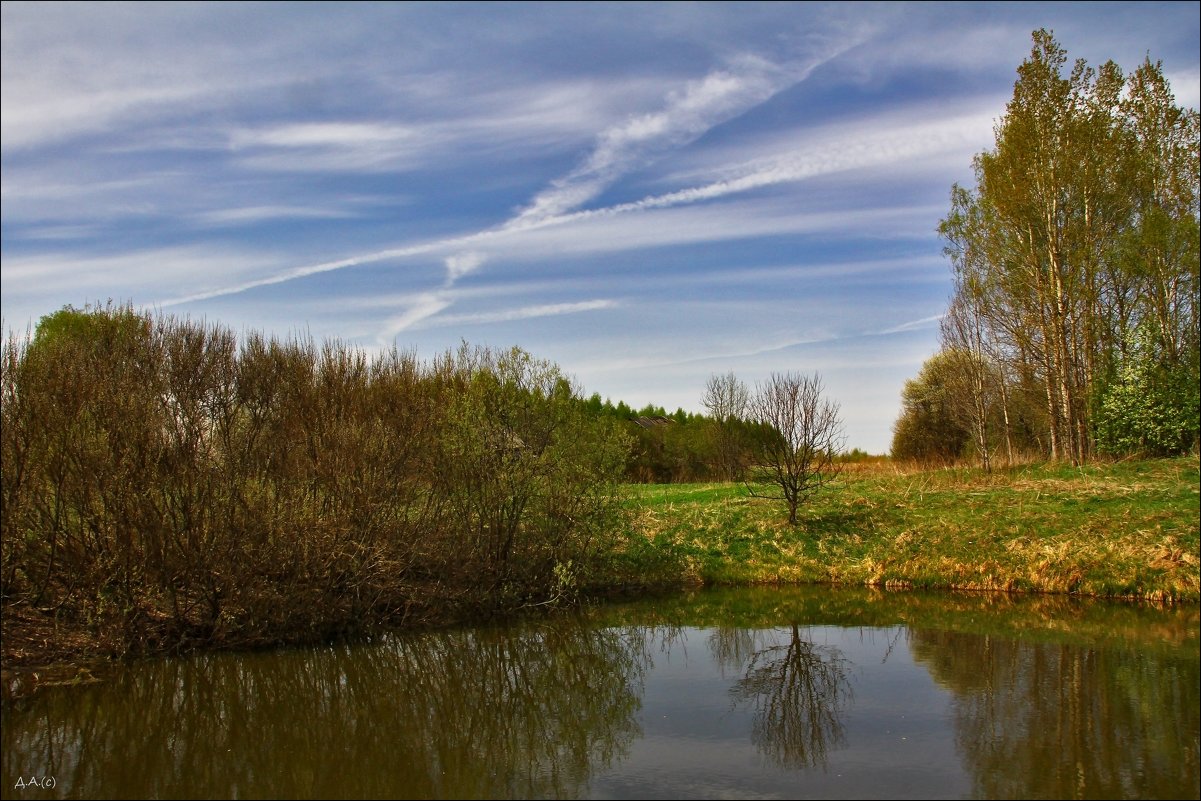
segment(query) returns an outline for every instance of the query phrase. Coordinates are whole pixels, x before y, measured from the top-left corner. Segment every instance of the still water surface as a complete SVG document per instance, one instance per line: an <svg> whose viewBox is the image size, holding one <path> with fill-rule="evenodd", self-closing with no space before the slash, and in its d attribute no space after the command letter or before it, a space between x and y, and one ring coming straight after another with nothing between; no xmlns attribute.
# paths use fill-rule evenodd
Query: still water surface
<svg viewBox="0 0 1201 801"><path fill-rule="evenodd" d="M862 589L799 588L704 591L514 625L396 636L368 644L152 661L128 666L100 685L43 692L3 708L1 792L5 798L88 797L153 798L804 798L1197 798L1201 793L1201 662L1198 607L1170 609L1047 598L873 592ZM29 778L54 777L52 790L29 785Z"/></svg>

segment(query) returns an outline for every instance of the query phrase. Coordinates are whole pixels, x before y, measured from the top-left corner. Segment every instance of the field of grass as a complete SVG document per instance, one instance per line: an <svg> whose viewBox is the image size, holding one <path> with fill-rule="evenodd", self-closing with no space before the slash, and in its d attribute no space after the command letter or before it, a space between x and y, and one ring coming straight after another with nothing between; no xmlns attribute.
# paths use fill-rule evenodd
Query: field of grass
<svg viewBox="0 0 1201 801"><path fill-rule="evenodd" d="M801 512L799 526L788 526L783 504L752 499L739 484L643 485L629 486L630 531L613 569L638 584L673 583L698 584L825 583L911 588L945 588L1039 592L1197 602L1201 597L1199 563L1201 503L1197 457L1085 465L1028 465L987 473L974 469L907 470L888 465L850 465L838 485L817 495Z"/></svg>
<svg viewBox="0 0 1201 801"><path fill-rule="evenodd" d="M704 585L836 584L908 589L994 590L1195 603L1201 600L1199 459L1195 457L1085 465L1029 465L987 473L973 469L907 470L888 463L850 464L837 485L820 493L800 511L800 525L790 527L783 503L752 499L741 484L626 485L627 525L619 534L618 548L574 578L576 587L597 596ZM92 631L25 610L7 610L0 687L3 695L24 692L12 665L58 665L59 670L41 669L42 685L92 682L91 670L101 652Z"/></svg>

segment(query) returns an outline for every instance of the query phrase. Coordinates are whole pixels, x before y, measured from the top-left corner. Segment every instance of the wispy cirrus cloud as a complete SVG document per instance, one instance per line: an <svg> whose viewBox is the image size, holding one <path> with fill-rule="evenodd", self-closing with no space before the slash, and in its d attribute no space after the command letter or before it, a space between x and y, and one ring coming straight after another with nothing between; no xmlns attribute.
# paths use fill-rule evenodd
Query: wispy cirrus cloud
<svg viewBox="0 0 1201 801"><path fill-rule="evenodd" d="M30 309L30 320L63 304L53 300L67 295L74 303L91 302L107 298L126 299L149 293L167 294L177 287L194 285L198 279L225 285L249 275L271 275L280 268L279 256L223 246L184 245L168 247L154 247L101 255L89 255L68 251L61 251L15 256L6 255L3 264L5 307Z"/></svg>
<svg viewBox="0 0 1201 801"><path fill-rule="evenodd" d="M452 299L444 293L436 292L420 294L412 300L408 308L400 314L388 318L377 337L380 344L387 344L398 334L409 329L440 312L451 305Z"/></svg>
<svg viewBox="0 0 1201 801"><path fill-rule="evenodd" d="M831 131L817 136L797 149L738 164L716 165L711 170L722 177L697 186L648 196L636 201L554 215L517 217L495 228L297 268L272 276L161 301L165 306L226 295L340 269L427 254L469 249L483 256L490 248L501 248L511 257L525 251L536 253L553 246L577 253L695 242L768 233L820 230L823 226L852 224L843 211L782 217L777 213L762 215L763 209L743 204L736 213L698 210L684 218L656 219L648 224L634 223L615 231L610 220L697 205L754 190L840 172L875 168L898 169L923 159L941 157L949 151L962 157L971 153L982 134L990 129L994 119L989 112L968 111L945 118L900 123L892 116L863 120L856 130L838 137ZM903 213L907 210L859 209L854 218L859 221ZM555 228L564 229L556 236L548 232Z"/></svg>
<svg viewBox="0 0 1201 801"><path fill-rule="evenodd" d="M698 364L726 362L733 359L742 360L780 352L802 346L835 341L836 336L823 334L806 337L791 337L780 340L775 339L765 342L743 343L743 347L710 348L674 348L670 351L657 353L601 358L580 363L579 368L590 373L623 372L634 370L652 370Z"/></svg>
<svg viewBox="0 0 1201 801"><path fill-rule="evenodd" d="M693 140L715 125L760 103L784 85L778 69L756 59L749 67L738 71L720 70L687 84L682 90L669 93L662 109L641 114L603 130L597 137L596 146L578 167L537 194L528 206L521 210L509 224L515 227L557 216L583 205L623 173L652 159L657 155Z"/></svg>
<svg viewBox="0 0 1201 801"><path fill-rule="evenodd" d="M297 171L302 170L373 170L386 166L394 168L413 164L429 147L428 138L418 129L408 125L339 121L340 122L296 123L233 131L230 137L230 145L244 166L255 169Z"/></svg>
<svg viewBox="0 0 1201 801"><path fill-rule="evenodd" d="M426 315L409 323L404 328L462 325L477 325L519 321L547 317L553 317L614 308L619 305L615 299L592 299L594 300L535 305L484 312L449 315L439 315L434 321L424 322L433 315ZM397 328L395 333L405 329Z"/></svg>
<svg viewBox="0 0 1201 801"><path fill-rule="evenodd" d="M872 333L880 335L892 334L924 329L935 327L937 323L941 321L945 315L939 314L915 320L909 321Z"/></svg>
<svg viewBox="0 0 1201 801"><path fill-rule="evenodd" d="M583 165L536 196L532 204L499 227L463 236L298 268L282 274L221 289L193 293L161 301L165 306L211 298L352 266L433 252L462 244L481 243L510 231L566 223L579 218L562 212L585 203L611 181L657 154L689 142L719 123L748 110L784 87L802 79L827 57L821 57L801 66L778 67L761 59L743 58L737 72L717 71L668 95L663 108L602 131L597 145ZM339 124L297 124L236 133L231 142L234 149L288 151L248 156L259 166L296 168L302 164L348 168L373 165L397 157L416 136L409 127L343 123ZM471 268L464 270L461 256L447 257L448 282L478 267L486 256L473 250ZM611 214L635 209L614 207ZM433 302L423 304L422 309L433 309ZM440 309L449 303L442 298Z"/></svg>
<svg viewBox="0 0 1201 801"><path fill-rule="evenodd" d="M596 145L580 165L542 191L506 225L510 227L522 227L559 216L588 202L619 177L695 140L717 125L734 118L759 105L783 89L805 79L818 66L851 45L845 42L838 50L815 57L802 65L790 64L778 65L756 57L744 57L729 68L716 70L668 94L661 109L641 114L607 128L598 135Z"/></svg>
<svg viewBox="0 0 1201 801"><path fill-rule="evenodd" d="M232 225L249 225L268 220L291 219L345 219L355 215L344 208L326 208L310 206L262 205L212 210L195 214L193 218L198 224L215 226Z"/></svg>
<svg viewBox="0 0 1201 801"><path fill-rule="evenodd" d="M478 251L467 251L449 256L444 260L447 274L446 275L445 286L448 288L452 286L462 277L475 271L486 262L486 255Z"/></svg>
<svg viewBox="0 0 1201 801"><path fill-rule="evenodd" d="M388 318L377 338L378 344L385 345L402 332L434 327L482 325L530 320L540 318L561 316L613 308L620 304L615 299L598 299L548 304L530 305L506 309L451 315L440 315L442 311L451 306L455 299L451 293L443 291L419 294L407 299L408 307L401 313Z"/></svg>
<svg viewBox="0 0 1201 801"><path fill-rule="evenodd" d="M420 294L409 302L409 308L401 314L389 318L377 338L381 344L385 344L399 333L421 325L427 320L439 314L455 302L454 284L462 277L478 269L486 260L486 256L478 251L466 251L447 256L444 260L446 275L443 285L437 290Z"/></svg>
<svg viewBox="0 0 1201 801"><path fill-rule="evenodd" d="M880 167L898 171L919 160L951 153L960 158L971 152L991 129L995 116L989 112L978 112L960 116L899 126L887 124L890 120L879 120L876 124L862 126L856 131L831 132L786 152L759 158L745 164L724 166L718 169L727 176L701 185L651 196L629 203L616 205L593 212L577 212L582 215L623 213L695 203L785 183L793 183L817 176Z"/></svg>

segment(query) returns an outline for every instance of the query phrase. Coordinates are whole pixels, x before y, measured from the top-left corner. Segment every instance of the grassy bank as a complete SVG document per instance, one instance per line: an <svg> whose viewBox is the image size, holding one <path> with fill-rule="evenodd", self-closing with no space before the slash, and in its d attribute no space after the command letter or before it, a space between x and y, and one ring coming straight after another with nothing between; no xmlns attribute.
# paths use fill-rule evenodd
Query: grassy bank
<svg viewBox="0 0 1201 801"><path fill-rule="evenodd" d="M974 469L906 470L890 465L850 466L838 488L819 495L803 510L800 526L788 526L781 505L750 499L741 484L645 485L630 487L631 530L616 569L645 583L740 584L813 582L911 588L945 588L1064 593L1092 596L1195 602L1201 597L1199 573L1199 528L1198 461L1196 457L1075 466L1030 465L987 473Z"/></svg>
<svg viewBox="0 0 1201 801"><path fill-rule="evenodd" d="M850 465L838 487L819 495L803 510L800 526L788 526L782 505L749 498L744 487L736 484L626 485L626 525L615 551L586 567L577 563L573 580L586 595L678 586L823 583L921 589L1002 590L1196 603L1200 598L1198 461L1196 457L1084 466L1036 465L985 473L975 469L907 470L888 464ZM30 692L30 675L43 685L89 682L113 653L99 629L67 616L48 616L22 606L5 606L3 642L4 696ZM401 624L435 625L470 619L471 615L426 596L426 614Z"/></svg>

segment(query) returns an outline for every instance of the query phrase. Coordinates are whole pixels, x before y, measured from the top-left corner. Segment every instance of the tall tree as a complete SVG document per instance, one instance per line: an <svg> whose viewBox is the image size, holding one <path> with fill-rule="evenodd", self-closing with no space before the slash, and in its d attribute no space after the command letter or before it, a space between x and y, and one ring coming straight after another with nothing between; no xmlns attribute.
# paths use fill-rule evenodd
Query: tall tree
<svg viewBox="0 0 1201 801"><path fill-rule="evenodd" d="M1152 349L1140 348L1137 358L1151 358L1172 376L1156 385L1181 385L1181 376L1197 374L1198 204L1198 128L1196 111L1177 107L1159 65L1147 61L1127 79L1112 61L1095 70L1079 59L1068 71L1066 52L1047 30L1034 31L1031 55L1019 68L1013 96L996 128L995 146L974 159L975 188L952 187L950 212L940 226L954 270L955 292L943 334L943 347L971 354L975 364L996 363L1003 416L1008 436L1009 387L1005 377L1033 374L1042 384L1049 456L1079 462L1095 452L1096 414L1125 360L1136 356L1129 348L1134 329L1144 324L1157 333ZM979 444L988 439L986 430L973 433ZM979 406L976 423L990 419Z"/></svg>

